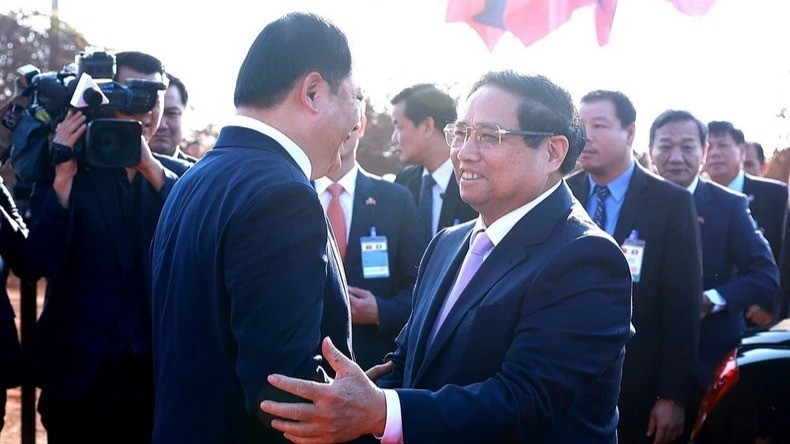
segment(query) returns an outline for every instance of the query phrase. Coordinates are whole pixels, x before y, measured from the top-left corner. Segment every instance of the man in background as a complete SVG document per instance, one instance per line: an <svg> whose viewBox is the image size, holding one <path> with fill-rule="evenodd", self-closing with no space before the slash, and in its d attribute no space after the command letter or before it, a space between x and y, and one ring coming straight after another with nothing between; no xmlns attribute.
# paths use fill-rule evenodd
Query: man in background
<svg viewBox="0 0 790 444"><path fill-rule="evenodd" d="M703 395L711 380L714 371L726 354L738 345L745 326L743 313L759 300L772 297L779 289L778 271L771 252L748 212L748 198L699 176L708 147L708 127L687 111L669 110L656 117L650 129L649 143L651 156L661 176L687 189L693 196L698 216L702 241L703 283L699 349L696 374L698 383L695 396L686 407L686 427L691 426Z"/></svg>
<svg viewBox="0 0 790 444"><path fill-rule="evenodd" d="M363 101L359 128L350 135L341 148L341 169L315 181L315 186L333 229L343 261L348 288L353 328L353 346L357 364L366 369L384 362L384 355L395 350L395 338L406 322L411 312L412 291L420 259L427 243L416 228L418 224L417 210L409 191L401 185L390 183L363 170L356 161L357 148L366 128L366 121Z"/></svg>
<svg viewBox="0 0 790 444"><path fill-rule="evenodd" d="M785 230L788 214L788 189L787 184L746 174L744 168L747 149L743 133L728 121L713 121L708 123L709 145L705 165L711 180L731 190L745 194L749 200L749 210L763 236L767 240L776 263L780 265L785 245ZM750 325L767 325L772 322L774 310L778 300L778 293L769 298L763 298L746 310L746 317Z"/></svg>
<svg viewBox="0 0 790 444"><path fill-rule="evenodd" d="M746 150L743 164L743 168L746 173L756 177L764 177L767 167L765 155L762 145L756 142L750 142L746 141L745 146Z"/></svg>
<svg viewBox="0 0 790 444"><path fill-rule="evenodd" d="M185 111L188 99L188 93L182 81L173 75L168 73L169 84L165 94L165 98L164 109L160 125L151 140L150 145L152 151L164 155L180 159L194 164L198 159L184 153L178 146L182 140L182 118Z"/></svg>
<svg viewBox="0 0 790 444"><path fill-rule="evenodd" d="M400 151L400 161L411 165L398 172L395 182L405 186L411 191L418 208L420 233L428 240L441 229L461 223L477 217L477 213L460 198L457 180L454 174L443 132L444 125L457 119L456 103L448 94L431 84L419 84L404 89L391 100L393 106L392 119L394 127L392 141Z"/></svg>
<svg viewBox="0 0 790 444"><path fill-rule="evenodd" d="M695 386L695 364L699 331L699 298L702 291L701 243L697 216L691 195L685 190L648 172L636 163L631 149L635 133L636 109L628 97L619 91L598 90L587 94L581 99L580 114L585 126L587 141L579 160L584 172L568 177L567 182L576 197L585 207L591 217L620 244L630 263L633 282L633 308L632 321L637 333L627 344L619 403L618 439L625 443L667 443L676 441L684 431L684 406Z"/></svg>

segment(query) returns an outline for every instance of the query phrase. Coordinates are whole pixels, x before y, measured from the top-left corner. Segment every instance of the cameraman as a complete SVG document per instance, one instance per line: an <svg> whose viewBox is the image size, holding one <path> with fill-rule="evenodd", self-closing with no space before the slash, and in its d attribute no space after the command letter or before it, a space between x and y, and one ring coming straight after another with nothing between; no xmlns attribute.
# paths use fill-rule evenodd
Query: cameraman
<svg viewBox="0 0 790 444"><path fill-rule="evenodd" d="M163 204L176 180L189 166L184 162L152 154L147 142L156 131L162 115L162 91L156 105L146 114L126 115L114 110L111 117L138 120L142 125L140 164L132 168L91 168L74 159L56 164L53 182L36 183L30 201L32 217L26 252L34 271L48 278L45 306L38 322L35 355L35 375L42 391L38 409L50 443L70 442L150 442L152 432L153 390L149 297L148 250ZM153 56L138 52L123 52L116 55L117 72L114 80L122 84L133 78L163 82L165 73L161 62ZM70 110L57 129L52 144L73 148L86 131L86 118L80 111Z"/></svg>

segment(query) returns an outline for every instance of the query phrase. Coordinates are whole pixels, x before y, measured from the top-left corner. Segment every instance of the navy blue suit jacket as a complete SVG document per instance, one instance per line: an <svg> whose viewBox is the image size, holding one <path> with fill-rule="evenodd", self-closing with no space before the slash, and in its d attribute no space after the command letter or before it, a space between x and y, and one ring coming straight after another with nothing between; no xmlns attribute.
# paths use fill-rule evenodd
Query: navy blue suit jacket
<svg viewBox="0 0 790 444"><path fill-rule="evenodd" d="M441 304L448 293L467 250L473 222L444 230L431 241L421 264L415 291L415 304L412 316L397 340L398 348L393 357L395 370L378 381L383 388L396 388L401 404L404 439L406 443L471 442L615 443L618 418L616 409L625 344L630 335L631 287L630 272L619 246L595 226L564 184L522 218L493 250L466 287L439 330L433 343L426 350L426 343Z"/></svg>
<svg viewBox="0 0 790 444"><path fill-rule="evenodd" d="M383 362L385 355L395 349L395 338L406 322L411 312L412 292L420 259L427 243L415 228L419 225L416 206L408 190L403 186L385 181L360 170L357 176L348 246L344 264L348 284L370 291L376 297L379 319L379 326L359 324L353 324L353 349L358 364L365 369ZM360 237L370 236L370 227L375 227L378 236L387 236L390 277L365 279L362 266Z"/></svg>
<svg viewBox="0 0 790 444"><path fill-rule="evenodd" d="M214 148L192 167L175 186L163 210L152 247L152 305L156 396L154 442L258 443L283 441L282 434L264 426L259 405L261 399L281 399L266 381L267 375L277 373L308 379L320 379L317 370L321 338L328 335L344 354L350 355L350 323L345 281L335 242L331 238L318 196L307 178L283 147L267 136L250 129L232 126L223 128Z"/></svg>
<svg viewBox="0 0 790 444"><path fill-rule="evenodd" d="M162 207L178 175L167 167L183 165L172 159L154 155L166 166L164 186L158 193L139 172L133 186L139 194L139 212L138 239L131 239L124 231L124 217L116 188L126 173L124 169L83 169L74 177L67 210L61 206L50 183L36 183L30 201L32 216L26 250L27 260L35 273L48 279L45 304L36 326L36 346L34 352L35 377L38 385L59 397L69 399L84 396L100 367L109 358L111 342L129 342L135 355L150 356L150 313L148 305L148 251ZM131 312L137 313L141 324L126 323L122 320ZM129 248L135 248L137 263L129 263Z"/></svg>
<svg viewBox="0 0 790 444"><path fill-rule="evenodd" d="M437 228L437 232L444 228L474 219L478 216L478 213L460 198L460 193L457 181L453 173L443 196L443 201ZM422 176L424 168L420 165L413 165L405 168L398 173L396 177L395 182L408 188L411 192L416 206L419 202L420 190L422 182Z"/></svg>
<svg viewBox="0 0 790 444"><path fill-rule="evenodd" d="M701 322L697 377L703 388L707 386L714 371L727 352L736 347L745 328L743 313L749 306L777 294L779 287L778 270L766 241L757 229L748 209L748 199L744 196L701 178L693 195L699 217L703 251L703 290L716 289L727 302L725 310L707 315Z"/></svg>
<svg viewBox="0 0 790 444"><path fill-rule="evenodd" d="M634 169L615 228L614 239L621 246L634 229L640 239L646 242L639 281L633 284L633 311L632 322L637 333L627 344L619 406L622 425L638 430L643 436L656 398L671 399L682 404L691 399L697 385L695 375L699 330L700 296L702 292L702 248L698 219L691 194L686 190L646 171L638 163ZM583 172L566 179L576 198L585 206L588 202L590 187L587 173Z"/></svg>

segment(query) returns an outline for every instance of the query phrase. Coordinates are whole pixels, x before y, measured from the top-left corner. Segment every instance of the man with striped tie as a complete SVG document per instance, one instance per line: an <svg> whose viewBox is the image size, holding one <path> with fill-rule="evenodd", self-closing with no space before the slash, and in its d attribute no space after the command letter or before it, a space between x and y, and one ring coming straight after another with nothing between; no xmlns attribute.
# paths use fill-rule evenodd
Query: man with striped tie
<svg viewBox="0 0 790 444"><path fill-rule="evenodd" d="M637 334L627 345L619 403L620 419L618 430L620 441L625 443L674 442L684 430L684 405L693 386L699 324L699 302L702 291L701 245L699 228L691 194L672 183L650 173L634 161L631 146L634 138L636 111L631 101L620 91L599 91L590 92L581 99L580 113L586 129L587 142L579 160L584 171L567 178L568 185L596 223L611 235L623 249L632 267L633 289L633 323Z"/></svg>

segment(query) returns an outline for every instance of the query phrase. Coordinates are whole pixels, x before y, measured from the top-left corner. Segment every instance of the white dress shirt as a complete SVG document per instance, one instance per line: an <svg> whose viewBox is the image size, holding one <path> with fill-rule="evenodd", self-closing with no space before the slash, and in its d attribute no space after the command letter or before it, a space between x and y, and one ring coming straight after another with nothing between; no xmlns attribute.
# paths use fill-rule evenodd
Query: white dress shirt
<svg viewBox="0 0 790 444"><path fill-rule="evenodd" d="M353 212L353 206L356 183L359 168L356 164L352 169L337 181L343 188L343 193L339 196L340 204L344 214L346 233L346 239L349 239L349 235ZM325 212L326 211L332 196L328 189L334 182L326 176L315 180L315 188Z"/></svg>
<svg viewBox="0 0 790 444"><path fill-rule="evenodd" d="M449 158L430 174L435 182L432 195L432 207L431 236L435 235L438 230L439 221L443 204L444 195L453 174L453 166ZM423 166L423 172L422 176L429 175L428 171Z"/></svg>

